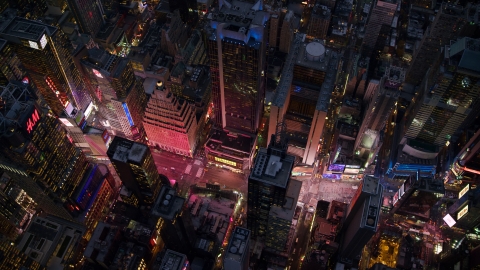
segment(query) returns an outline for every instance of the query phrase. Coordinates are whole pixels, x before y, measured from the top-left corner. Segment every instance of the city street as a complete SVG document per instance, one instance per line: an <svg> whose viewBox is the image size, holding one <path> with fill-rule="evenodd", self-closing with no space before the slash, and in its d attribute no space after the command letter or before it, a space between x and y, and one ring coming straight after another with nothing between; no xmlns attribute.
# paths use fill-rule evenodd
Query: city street
<svg viewBox="0 0 480 270"><path fill-rule="evenodd" d="M307 208L305 206L299 218L297 228L297 233L295 237L298 241L297 243L294 241L292 249L291 264L291 269L300 269L301 261L302 258L305 253L307 245L308 245L310 236L310 221L305 225L305 217L307 212ZM295 252L292 251L295 250Z"/></svg>
<svg viewBox="0 0 480 270"><path fill-rule="evenodd" d="M247 182L248 176L243 174L235 173L227 169L221 168L214 165L210 165L210 167L206 169L205 176L204 174L203 180L213 184L213 183L218 182L221 186L222 189L232 189L237 190L241 192L246 195L248 190L248 186Z"/></svg>

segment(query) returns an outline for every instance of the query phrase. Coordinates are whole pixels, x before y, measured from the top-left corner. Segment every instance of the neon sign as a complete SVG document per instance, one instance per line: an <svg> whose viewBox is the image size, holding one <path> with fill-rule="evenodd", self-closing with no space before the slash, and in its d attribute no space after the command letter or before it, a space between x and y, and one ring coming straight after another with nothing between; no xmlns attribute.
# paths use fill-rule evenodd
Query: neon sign
<svg viewBox="0 0 480 270"><path fill-rule="evenodd" d="M29 134L32 132L34 127L35 127L38 122L40 118L38 110L35 107L34 110L32 114L29 119L28 119L26 123L27 125L26 129Z"/></svg>

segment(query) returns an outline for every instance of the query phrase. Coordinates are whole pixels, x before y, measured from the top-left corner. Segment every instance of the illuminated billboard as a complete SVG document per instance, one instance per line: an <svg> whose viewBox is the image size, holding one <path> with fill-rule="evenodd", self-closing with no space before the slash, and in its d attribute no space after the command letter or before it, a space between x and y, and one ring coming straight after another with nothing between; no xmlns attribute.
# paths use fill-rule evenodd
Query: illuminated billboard
<svg viewBox="0 0 480 270"><path fill-rule="evenodd" d="M328 171L336 172L340 173L344 173L343 172L345 168L345 165L341 164L332 164L328 166Z"/></svg>
<svg viewBox="0 0 480 270"><path fill-rule="evenodd" d="M395 205L396 203L399 199L399 191L397 191L394 195L392 199L392 205Z"/></svg>
<svg viewBox="0 0 480 270"><path fill-rule="evenodd" d="M350 168L345 168L344 172L342 173L349 174L358 174L360 171L359 167L358 169Z"/></svg>
<svg viewBox="0 0 480 270"><path fill-rule="evenodd" d="M458 212L457 217L457 221L461 219L464 215L468 213L468 205L466 205L463 209Z"/></svg>
<svg viewBox="0 0 480 270"><path fill-rule="evenodd" d="M451 227L455 225L456 223L456 222L448 213L443 219L449 227Z"/></svg>
<svg viewBox="0 0 480 270"><path fill-rule="evenodd" d="M128 107L128 106L125 102L123 103L122 104L123 107L129 122L131 126L134 126L134 123L132 118L131 117Z"/></svg>
<svg viewBox="0 0 480 270"><path fill-rule="evenodd" d="M92 102L91 101L85 110L84 114L86 119L88 119L88 118L90 115L93 109L93 107L94 107Z"/></svg>
<svg viewBox="0 0 480 270"><path fill-rule="evenodd" d="M469 184L468 184L459 192L458 197L458 199L462 198L469 190Z"/></svg>
<svg viewBox="0 0 480 270"><path fill-rule="evenodd" d="M341 180L341 175L337 174L323 174L322 177L323 178L335 180Z"/></svg>

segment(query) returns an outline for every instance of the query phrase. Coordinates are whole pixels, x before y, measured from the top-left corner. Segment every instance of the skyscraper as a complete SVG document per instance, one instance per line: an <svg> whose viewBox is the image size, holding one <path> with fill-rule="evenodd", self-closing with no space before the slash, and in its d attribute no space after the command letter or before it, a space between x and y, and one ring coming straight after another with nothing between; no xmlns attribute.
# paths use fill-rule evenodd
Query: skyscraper
<svg viewBox="0 0 480 270"><path fill-rule="evenodd" d="M104 22L103 15L103 10L102 3L98 0L67 0L69 8L73 13L77 24L79 28L80 32L92 35L94 38L102 26Z"/></svg>
<svg viewBox="0 0 480 270"><path fill-rule="evenodd" d="M233 231L228 245L226 250L225 255L223 262L224 269L239 270L247 270L249 267L249 259L250 237L250 231L244 228L236 227Z"/></svg>
<svg viewBox="0 0 480 270"><path fill-rule="evenodd" d="M251 134L257 131L263 106L265 90L265 49L266 45L265 36L265 24L269 17L268 13L262 11L262 1L252 4L245 2L240 5L235 6L223 1L219 1L219 8L210 14L210 24L211 28L207 34L208 42L208 52L211 70L213 103L215 110L215 120L221 127Z"/></svg>
<svg viewBox="0 0 480 270"><path fill-rule="evenodd" d="M191 258L193 254L193 248L195 244L196 237L189 210L185 207L185 198L177 196L176 190L166 185L163 185L159 195L155 203L152 208L152 215L160 220L156 224L161 224L160 233L163 240L167 248L187 255L187 257Z"/></svg>
<svg viewBox="0 0 480 270"><path fill-rule="evenodd" d="M298 35L292 47L284 67L282 76L276 90L270 107L269 134L273 134L278 123L283 122L286 126L289 148L289 152L301 158L302 163L310 165L315 163L321 140L328 130L324 128L328 123L328 113L331 95L334 89L335 78L339 59L337 53L324 46L321 41L301 42L302 36Z"/></svg>
<svg viewBox="0 0 480 270"><path fill-rule="evenodd" d="M33 90L25 85L10 83L8 86L0 87L1 107L1 113L0 120L3 124L0 130L0 152L10 162L25 169L42 188L53 198L64 201L72 195L77 185L81 180L88 164L83 153L74 147L67 137L65 131L56 117L38 106L35 101L36 97L32 94Z"/></svg>
<svg viewBox="0 0 480 270"><path fill-rule="evenodd" d="M107 152L107 154L119 175L122 182L128 189L132 191L139 200L142 205L152 205L156 199L162 185L160 176L158 172L151 153L147 145L135 142L119 137L115 137L112 142ZM162 183L166 185L170 183Z"/></svg>
<svg viewBox="0 0 480 270"><path fill-rule="evenodd" d="M5 18L0 27L0 36L17 45L13 47L22 64L29 73L29 78L33 81L40 91L47 103L55 114L61 115L64 110L68 116L72 117L76 115L77 110L86 108L92 99L85 90L83 85L77 85L82 82L75 79L75 65L72 60L71 51L71 44L68 38L63 33L55 27L44 24L39 22L18 17L13 18Z"/></svg>
<svg viewBox="0 0 480 270"><path fill-rule="evenodd" d="M341 236L340 261L351 263L360 258L361 251L371 238L375 234L380 215L380 210L382 205L383 191L383 187L380 183L378 178L366 176L363 181L362 185L352 199L344 225L341 232Z"/></svg>
<svg viewBox="0 0 480 270"><path fill-rule="evenodd" d="M19 250L16 246L12 245L10 241L0 240L0 256L2 259L0 262L0 269L21 270L19 269L41 270L46 269L33 259Z"/></svg>
<svg viewBox="0 0 480 270"><path fill-rule="evenodd" d="M300 191L301 183L295 180L290 179L291 173L295 159L293 156L286 154L287 147L284 136L281 132L277 132L277 137L273 135L268 148L260 148L255 159L254 165L250 174L248 182L247 223L248 228L256 239L263 237L266 241L266 246L274 249L283 250L287 240L290 227L285 225L291 223Z"/></svg>
<svg viewBox="0 0 480 270"><path fill-rule="evenodd" d="M469 114L474 113L478 115L478 108L473 107L480 97L480 69L477 64L480 60L480 39L463 38L458 40L445 48L447 53L441 68L440 63L431 68L423 81L419 91L418 100L412 105L407 117L405 137L414 140L441 147L451 140L453 134L462 124ZM404 147L403 151L419 156L418 149L410 149L413 147Z"/></svg>
<svg viewBox="0 0 480 270"><path fill-rule="evenodd" d="M135 140L139 140L144 136L143 131L143 115L147 102L147 98L142 84L136 78L131 64L129 59L110 54L104 50L92 48L88 50L88 57L81 60L83 66L95 92L98 102L99 113L98 117L101 124L115 135Z"/></svg>
<svg viewBox="0 0 480 270"><path fill-rule="evenodd" d="M387 120L394 108L401 91L400 87L404 80L405 74L404 70L401 68L392 66L387 69L385 76L379 80L371 80L367 88L364 98L364 103L368 104L365 111L362 124L355 142L355 151L359 150L359 156L371 163L381 145L381 137L380 133L384 128Z"/></svg>
<svg viewBox="0 0 480 270"><path fill-rule="evenodd" d="M146 110L144 120L144 125L146 133L149 139L150 145L154 145L170 152L186 156L193 157L197 144L197 121L195 113L195 106L182 99L175 96L164 87L157 87L150 98Z"/></svg>
<svg viewBox="0 0 480 270"><path fill-rule="evenodd" d="M332 14L330 9L326 6L321 5L319 4L315 4L311 16L310 21L308 26L307 35L314 38L325 39L327 34Z"/></svg>
<svg viewBox="0 0 480 270"><path fill-rule="evenodd" d="M398 0L377 0L365 28L365 36L363 40L363 48L366 56L370 56L372 53L380 33L380 31L383 25L391 26L398 3L399 5Z"/></svg>
<svg viewBox="0 0 480 270"><path fill-rule="evenodd" d="M465 23L466 17L466 12L462 6L449 3L443 3L437 13L433 22L430 26L428 32L424 33L423 38L419 46L419 49L414 52L413 58L406 76L406 82L415 85L420 84L428 70L433 64L441 50L446 45L448 45L451 40L455 39Z"/></svg>

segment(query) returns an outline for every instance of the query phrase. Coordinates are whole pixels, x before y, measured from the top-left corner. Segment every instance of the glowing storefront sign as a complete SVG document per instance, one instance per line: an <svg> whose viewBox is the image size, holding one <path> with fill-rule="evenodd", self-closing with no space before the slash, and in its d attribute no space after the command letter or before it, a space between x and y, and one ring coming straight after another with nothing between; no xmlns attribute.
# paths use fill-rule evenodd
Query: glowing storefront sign
<svg viewBox="0 0 480 270"><path fill-rule="evenodd" d="M443 219L447 224L450 227L454 226L456 223L456 222L448 213Z"/></svg>
<svg viewBox="0 0 480 270"><path fill-rule="evenodd" d="M134 123L132 118L131 117L128 107L126 103L122 103L122 105L123 107L129 122L131 126L134 126Z"/></svg>
<svg viewBox="0 0 480 270"><path fill-rule="evenodd" d="M93 109L93 107L94 107L92 102L90 102L90 103L87 107L84 113L86 119L87 118L88 118L91 113Z"/></svg>
<svg viewBox="0 0 480 270"><path fill-rule="evenodd" d="M38 110L35 107L34 110L32 114L29 118L26 123L26 130L29 134L31 133L38 122L40 118Z"/></svg>
<svg viewBox="0 0 480 270"><path fill-rule="evenodd" d="M457 217L457 221L461 219L464 215L468 213L468 205L466 205L463 209L458 212Z"/></svg>
<svg viewBox="0 0 480 270"><path fill-rule="evenodd" d="M226 164L232 166L236 167L237 164L235 164L237 163L226 159L225 159L217 157L215 157L215 161Z"/></svg>
<svg viewBox="0 0 480 270"><path fill-rule="evenodd" d="M468 184L459 192L458 197L458 199L462 198L464 194L465 195L469 190L469 184Z"/></svg>

